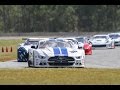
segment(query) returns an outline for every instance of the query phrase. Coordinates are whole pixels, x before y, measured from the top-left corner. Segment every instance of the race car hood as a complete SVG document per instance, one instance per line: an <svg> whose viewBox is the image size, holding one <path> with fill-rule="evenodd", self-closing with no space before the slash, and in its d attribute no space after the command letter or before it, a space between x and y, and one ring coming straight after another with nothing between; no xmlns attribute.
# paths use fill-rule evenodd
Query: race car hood
<svg viewBox="0 0 120 90"><path fill-rule="evenodd" d="M62 48L58 47L53 48L49 47L48 48L40 49L37 50L40 55L45 56L46 56L46 55L51 57L58 56L79 56L83 55L83 51L81 50L69 48L64 48L66 47Z"/></svg>

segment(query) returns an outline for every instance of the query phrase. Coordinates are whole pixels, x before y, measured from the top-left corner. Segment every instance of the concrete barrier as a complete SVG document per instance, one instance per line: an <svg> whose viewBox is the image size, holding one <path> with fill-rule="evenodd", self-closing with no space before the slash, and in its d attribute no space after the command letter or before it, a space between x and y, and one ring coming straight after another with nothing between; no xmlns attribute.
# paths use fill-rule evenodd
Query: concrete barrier
<svg viewBox="0 0 120 90"><path fill-rule="evenodd" d="M96 34L106 34L110 32L33 32L31 33L0 33L0 37L4 37L5 36L9 37L14 36L81 36L79 35L86 36L90 36Z"/></svg>

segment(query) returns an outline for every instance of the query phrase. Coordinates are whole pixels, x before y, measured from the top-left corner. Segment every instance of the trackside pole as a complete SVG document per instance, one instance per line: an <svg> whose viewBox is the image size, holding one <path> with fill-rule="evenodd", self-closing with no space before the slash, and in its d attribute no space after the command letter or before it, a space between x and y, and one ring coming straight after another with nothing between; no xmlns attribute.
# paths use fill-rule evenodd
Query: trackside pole
<svg viewBox="0 0 120 90"><path fill-rule="evenodd" d="M10 52L12 52L13 51L11 46Z"/></svg>
<svg viewBox="0 0 120 90"><path fill-rule="evenodd" d="M4 52L4 48L2 46L2 52Z"/></svg>

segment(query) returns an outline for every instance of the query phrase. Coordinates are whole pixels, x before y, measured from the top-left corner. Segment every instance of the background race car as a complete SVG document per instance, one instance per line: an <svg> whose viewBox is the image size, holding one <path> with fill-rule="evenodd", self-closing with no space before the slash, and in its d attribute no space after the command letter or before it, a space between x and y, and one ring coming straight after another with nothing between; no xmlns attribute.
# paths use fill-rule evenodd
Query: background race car
<svg viewBox="0 0 120 90"><path fill-rule="evenodd" d="M114 49L115 47L114 40L113 40L108 36L110 35L102 34L100 35L94 35L89 41L92 45L92 47L103 47L110 48Z"/></svg>
<svg viewBox="0 0 120 90"><path fill-rule="evenodd" d="M25 39L25 42L19 45L17 49L17 61L20 62L24 62L22 61L27 62L28 60L28 49L31 48L31 45L38 45L38 41L42 39L39 38L29 38Z"/></svg>
<svg viewBox="0 0 120 90"><path fill-rule="evenodd" d="M80 45L79 47L78 41L74 38L76 37L64 37L63 39L67 40L72 41L72 46L73 44L74 48L79 48L79 49L84 47Z"/></svg>
<svg viewBox="0 0 120 90"><path fill-rule="evenodd" d="M111 39L115 41L114 42L116 46L120 46L120 33L110 33L108 34Z"/></svg>
<svg viewBox="0 0 120 90"><path fill-rule="evenodd" d="M76 39L81 46L83 46L83 48L85 51L85 55L92 55L92 45L93 44L89 43L89 41L87 37L81 37L83 36L79 37L76 37Z"/></svg>

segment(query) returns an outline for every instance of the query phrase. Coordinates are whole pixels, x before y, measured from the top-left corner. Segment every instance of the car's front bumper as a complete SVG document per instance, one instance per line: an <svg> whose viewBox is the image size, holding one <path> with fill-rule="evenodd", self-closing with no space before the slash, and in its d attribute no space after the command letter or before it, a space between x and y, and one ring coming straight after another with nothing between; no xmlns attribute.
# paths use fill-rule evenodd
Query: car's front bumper
<svg viewBox="0 0 120 90"><path fill-rule="evenodd" d="M82 59L80 60L69 61L63 60L50 61L46 60L43 61L37 60L38 61L34 60L32 65L32 61L30 67L84 67L84 59ZM29 63L29 60L28 61Z"/></svg>

